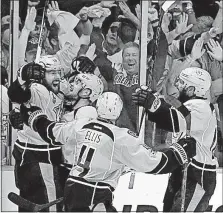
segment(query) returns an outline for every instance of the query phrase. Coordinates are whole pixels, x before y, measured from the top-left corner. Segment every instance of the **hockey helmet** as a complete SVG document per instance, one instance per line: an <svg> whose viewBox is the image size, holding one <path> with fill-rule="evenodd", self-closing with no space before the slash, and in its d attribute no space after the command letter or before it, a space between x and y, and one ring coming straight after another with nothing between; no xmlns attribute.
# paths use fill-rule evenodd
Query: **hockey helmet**
<svg viewBox="0 0 223 213"><path fill-rule="evenodd" d="M46 71L61 71L63 70L60 60L54 55L44 55L46 56L41 56L39 60L38 64L42 65L44 69L45 67Z"/></svg>
<svg viewBox="0 0 223 213"><path fill-rule="evenodd" d="M118 94L117 94L113 92L105 92L99 97L97 101L96 108L98 113L98 117L111 120L116 120L120 116L123 106L123 102Z"/></svg>
<svg viewBox="0 0 223 213"><path fill-rule="evenodd" d="M183 85L186 89L187 88L190 86L196 87L195 88L195 92L194 92L197 97L204 97L209 89L210 89L211 83L211 77L209 73L205 70L197 67L192 67L184 69L181 73L180 72L179 79L180 79L184 82Z"/></svg>
<svg viewBox="0 0 223 213"><path fill-rule="evenodd" d="M102 80L100 78L93 74L89 74L79 73L75 78L76 82L78 80L80 80L82 84L82 88L85 89L90 89L91 91L91 93L89 97L89 101L90 99L92 103L93 102L103 93L104 87Z"/></svg>

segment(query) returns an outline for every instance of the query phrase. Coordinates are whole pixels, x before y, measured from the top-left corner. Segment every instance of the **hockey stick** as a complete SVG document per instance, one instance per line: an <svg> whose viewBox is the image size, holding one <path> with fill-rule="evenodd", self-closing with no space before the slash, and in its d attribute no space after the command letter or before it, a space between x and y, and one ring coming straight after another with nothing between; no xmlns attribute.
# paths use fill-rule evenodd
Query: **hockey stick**
<svg viewBox="0 0 223 213"><path fill-rule="evenodd" d="M141 1L143 0L140 1L141 9L141 22L145 24L145 26L143 26L140 32L140 64L139 71L140 69L139 76L139 85L147 84L146 81L147 77L146 70L146 66L147 56L146 51L145 44L147 44L147 40L148 30L147 31L148 23L148 11L147 9L149 5L151 8L151 2L147 1ZM137 133L139 138L143 140L144 134L144 129L145 125L143 125L146 112L146 111L143 107L139 107L138 110L138 120ZM132 171L130 176L129 187L127 188L132 189L133 189L135 177L135 171Z"/></svg>
<svg viewBox="0 0 223 213"><path fill-rule="evenodd" d="M152 74L153 74L155 63L157 55L159 43L160 38L161 26L162 21L164 13L169 7L173 4L173 1L169 2L167 1L163 1L165 2L161 2L159 6L160 7L158 13L159 21L158 19L158 24L155 36L155 46L154 44L152 55L150 56L148 64L149 64L148 72L151 74L152 78L151 84L151 88L154 92L159 84L155 85ZM144 108L143 110L141 120L140 119L139 132L140 132L145 114L146 110ZM156 127L156 126L155 122L153 128L152 140L152 144L154 144ZM151 2L149 2L150 6L151 8ZM156 92L159 93L160 91L160 90ZM162 82L163 84L166 82ZM164 12L163 11L164 9Z"/></svg>
<svg viewBox="0 0 223 213"><path fill-rule="evenodd" d="M39 36L37 50L36 54L35 63L38 63L40 58L42 46L43 38L42 40L43 29L45 26L44 18L46 10L47 5L49 4L49 0L46 0L45 3L43 10L42 18L41 23L41 27Z"/></svg>
<svg viewBox="0 0 223 213"><path fill-rule="evenodd" d="M37 204L32 202L25 199L13 192L10 192L8 195L8 199L12 202L20 207L32 212L39 212L50 207L63 201L63 197L57 199L48 203L44 204Z"/></svg>
<svg viewBox="0 0 223 213"><path fill-rule="evenodd" d="M190 163L185 163L183 166L183 177L182 181L181 194L181 212L186 212L184 211L185 205L186 193L187 177L187 171L189 164Z"/></svg>
<svg viewBox="0 0 223 213"><path fill-rule="evenodd" d="M156 59L158 48L160 37L161 26L162 20L164 13L162 10L166 11L173 3L173 2L164 1L159 5L159 9L158 14L159 20L158 25L155 36L155 43L154 48L152 54L149 59L149 68L148 70L151 74L152 76L154 69L154 67ZM144 108L143 108L140 120L139 125L138 135L140 135L143 124L143 122L145 118L146 113L146 109ZM132 189L134 184L135 176L135 172L131 172L131 174L129 184L129 189ZM153 123L152 141L152 145L154 145L155 138L156 132L156 123ZM156 90L156 86L153 81L153 77L152 79L151 86L152 90ZM152 7L151 2L150 0L149 2L149 6ZM141 13L142 15L142 10ZM165 83L164 81L163 83Z"/></svg>
<svg viewBox="0 0 223 213"><path fill-rule="evenodd" d="M130 179L128 189L133 189L135 178L135 173L136 175L135 171L132 171L130 177Z"/></svg>
<svg viewBox="0 0 223 213"><path fill-rule="evenodd" d="M158 12L159 22L156 32L155 37L155 44L153 48L153 52L149 59L149 66L148 70L151 74L151 76L154 70L154 67L156 59L158 48L160 36L161 26L161 24L163 16L162 9L163 9L161 4ZM139 134L140 134L144 118L146 114L146 111L144 107L142 113L142 114L139 125ZM153 77L152 79L151 86L152 90L155 90L156 88L156 87L153 82ZM151 2L149 2L149 6L152 7ZM154 136L153 138L152 140L154 140ZM152 134L154 135L154 133Z"/></svg>

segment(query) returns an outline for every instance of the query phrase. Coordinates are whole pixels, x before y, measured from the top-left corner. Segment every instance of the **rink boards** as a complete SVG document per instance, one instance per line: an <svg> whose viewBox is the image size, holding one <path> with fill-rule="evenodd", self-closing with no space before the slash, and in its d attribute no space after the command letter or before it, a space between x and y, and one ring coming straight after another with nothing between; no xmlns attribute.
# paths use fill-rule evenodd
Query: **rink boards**
<svg viewBox="0 0 223 213"><path fill-rule="evenodd" d="M168 175L151 175L140 173L136 173L133 188L129 190L129 182L131 173L127 173L120 178L118 186L115 191L114 205L119 212L135 212L144 210L146 212L155 212L162 211L163 204L162 203L167 184L168 179ZM12 191L18 193L18 191L15 186L14 180L13 167L3 167L2 175L1 204L1 211L16 211L18 208L7 199L7 194ZM215 192L210 202L209 211L216 212L223 212L222 199L223 201L222 190L222 181L223 177L222 175L222 171L219 170L217 177L217 184Z"/></svg>

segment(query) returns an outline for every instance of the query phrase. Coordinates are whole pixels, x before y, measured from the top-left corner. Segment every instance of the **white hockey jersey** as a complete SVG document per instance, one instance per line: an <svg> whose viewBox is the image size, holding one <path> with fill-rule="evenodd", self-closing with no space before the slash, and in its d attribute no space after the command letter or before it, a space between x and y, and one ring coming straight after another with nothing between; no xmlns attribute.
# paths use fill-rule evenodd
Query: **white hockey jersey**
<svg viewBox="0 0 223 213"><path fill-rule="evenodd" d="M84 106L79 108L78 109L68 113L64 114L61 119L62 122L67 122L76 121L81 119L83 123L97 118L97 112L95 108L91 106ZM62 146L63 160L64 161L63 163L70 165L74 165L76 162L76 157L75 159L76 153L76 142L75 144L73 140L69 140ZM77 129L75 130L77 130L83 127L81 125L76 127Z"/></svg>
<svg viewBox="0 0 223 213"><path fill-rule="evenodd" d="M190 136L194 138L197 142L197 153L195 157L194 158L195 160L201 163L212 165L218 165L217 159L214 155L214 152L216 148L217 142L217 123L216 114L214 108L211 108L210 102L206 100L200 99L193 99L184 103L185 107L190 111L191 117Z"/></svg>
<svg viewBox="0 0 223 213"><path fill-rule="evenodd" d="M124 165L125 165L139 172L149 172L155 169L160 162L163 154L160 152L155 152L144 145L144 141L140 141L136 134L125 128L120 128L111 124L96 120L91 120L89 123L88 119L79 119L75 121L67 123L52 123L53 127L54 128L48 127L53 132L47 133L53 135L56 141L66 143L73 142L74 146L76 146L77 166L74 166L70 172L70 176L82 177L86 180L92 182L103 182L108 184L115 188L117 186L118 180L124 169Z"/></svg>
<svg viewBox="0 0 223 213"><path fill-rule="evenodd" d="M52 92L48 90L47 89L46 87L42 85L37 83L33 83L30 88L31 94L31 98L28 103L33 106L37 106L41 108L42 110L51 120L56 121L60 121L61 115L62 115L63 105L63 101ZM47 143L40 137L38 133L34 132L31 128L25 125L24 126L23 130L19 131L18 132L17 136L20 142L21 142L38 145L47 145Z"/></svg>

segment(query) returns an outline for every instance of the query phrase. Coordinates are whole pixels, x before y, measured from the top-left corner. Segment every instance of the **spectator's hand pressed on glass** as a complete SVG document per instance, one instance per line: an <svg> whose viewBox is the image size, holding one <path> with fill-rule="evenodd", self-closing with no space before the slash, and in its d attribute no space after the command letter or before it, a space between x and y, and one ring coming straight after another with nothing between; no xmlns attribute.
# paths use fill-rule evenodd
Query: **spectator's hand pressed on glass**
<svg viewBox="0 0 223 213"><path fill-rule="evenodd" d="M150 22L153 22L154 20L158 20L158 13L156 9L155 10L154 6L150 7L148 9L148 18Z"/></svg>
<svg viewBox="0 0 223 213"><path fill-rule="evenodd" d="M187 26L188 20L188 15L185 13L184 13L181 15L180 16L179 22L177 19L176 23L177 27L176 25L176 32L178 35L183 34L189 30L193 27L193 24L191 24Z"/></svg>
<svg viewBox="0 0 223 213"><path fill-rule="evenodd" d="M168 33L169 32L169 28L168 27L172 18L171 14L169 13L165 13L162 20L161 26L164 33Z"/></svg>
<svg viewBox="0 0 223 213"><path fill-rule="evenodd" d="M208 48L211 50L209 51L208 49L207 53L215 59L219 61L223 61L223 52L222 48L219 43L219 42L212 39L210 39L208 43L207 42Z"/></svg>
<svg viewBox="0 0 223 213"><path fill-rule="evenodd" d="M123 12L123 16L120 15L119 17L127 18L130 19L132 17L132 13L130 9L126 3L124 2L119 2L119 6L122 12Z"/></svg>
<svg viewBox="0 0 223 213"><path fill-rule="evenodd" d="M191 56L193 60L197 60L197 59L201 58L201 56L205 53L205 49L203 47L203 43L204 43L202 39L200 38L197 40L196 40L194 44L192 49Z"/></svg>
<svg viewBox="0 0 223 213"><path fill-rule="evenodd" d="M33 31L35 28L36 24L35 20L36 16L36 11L35 7L31 7L30 11L28 8L27 13L27 14L25 22L25 25L24 25L27 30L29 31Z"/></svg>
<svg viewBox="0 0 223 213"><path fill-rule="evenodd" d="M126 18L128 19L137 26L138 29L141 29L141 24L139 20L131 11L129 7L126 3L127 2L119 2L119 6L123 14L124 15L119 15L118 18Z"/></svg>
<svg viewBox="0 0 223 213"><path fill-rule="evenodd" d="M59 6L57 1L52 1L51 4L48 5L50 11L59 11Z"/></svg>
<svg viewBox="0 0 223 213"><path fill-rule="evenodd" d="M48 21L50 19L55 20L57 16L58 15L53 12L58 11L59 11L59 6L57 2L56 1L52 1L51 4L48 5L47 13Z"/></svg>

